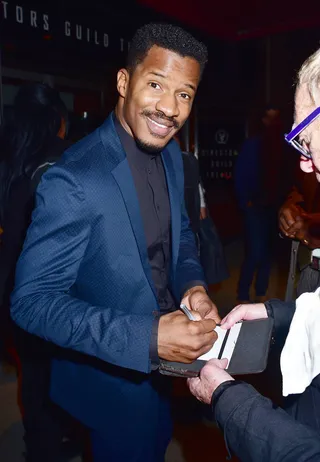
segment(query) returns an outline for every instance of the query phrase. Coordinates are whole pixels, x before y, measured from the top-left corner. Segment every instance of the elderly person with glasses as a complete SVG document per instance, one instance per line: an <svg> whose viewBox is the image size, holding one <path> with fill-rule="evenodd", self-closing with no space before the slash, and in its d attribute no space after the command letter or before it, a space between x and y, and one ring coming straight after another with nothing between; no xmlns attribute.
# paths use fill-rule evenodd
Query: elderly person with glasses
<svg viewBox="0 0 320 462"><path fill-rule="evenodd" d="M300 168L305 173L314 173L318 183L320 183L320 106L316 107L317 96L316 91L318 91L316 85L313 79L320 78L320 68L319 71L319 77L309 74L316 71L312 68L318 64L317 58L320 64L320 50L310 57L303 65L299 73L299 78L295 98L295 122L290 133L285 135L285 140L300 153ZM309 245L313 248L320 247L320 213L315 213L298 217L293 224L284 230L284 234L292 237L296 237L305 244ZM320 269L319 262L316 269Z"/></svg>
<svg viewBox="0 0 320 462"><path fill-rule="evenodd" d="M213 417L223 432L228 449L236 454L241 461L278 462L310 462L320 461L320 375L316 376L311 383L302 394L294 396L294 403L286 411L275 407L269 399L263 397L250 385L232 378L226 371L227 360L210 360L201 371L200 377L188 380L190 391L201 401L211 405ZM320 179L320 49L304 63L299 73L295 97L295 119L293 129L284 139L300 153L300 167L305 172L314 172L319 183ZM241 320L250 320L274 317L275 339L287 336L296 307L295 302L282 302L278 300L272 300L265 303L240 305L232 310L221 323L223 328L228 329ZM310 237L306 233L305 240Z"/></svg>

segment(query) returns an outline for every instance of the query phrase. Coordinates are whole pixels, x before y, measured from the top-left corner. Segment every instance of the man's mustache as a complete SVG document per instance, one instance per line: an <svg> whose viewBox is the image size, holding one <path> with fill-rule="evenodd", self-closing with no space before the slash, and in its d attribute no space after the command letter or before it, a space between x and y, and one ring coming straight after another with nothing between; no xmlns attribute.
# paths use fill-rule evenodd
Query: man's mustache
<svg viewBox="0 0 320 462"><path fill-rule="evenodd" d="M152 111L144 110L141 114L152 119L161 120L170 122L170 124L172 124L175 129L179 129L180 127L180 125L178 121L173 117L167 117L163 112L159 111Z"/></svg>

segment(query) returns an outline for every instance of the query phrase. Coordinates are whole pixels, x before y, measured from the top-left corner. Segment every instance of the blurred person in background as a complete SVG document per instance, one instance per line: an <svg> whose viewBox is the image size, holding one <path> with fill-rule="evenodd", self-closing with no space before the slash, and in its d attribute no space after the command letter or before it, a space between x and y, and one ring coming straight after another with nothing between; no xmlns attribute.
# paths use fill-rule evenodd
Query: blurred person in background
<svg viewBox="0 0 320 462"><path fill-rule="evenodd" d="M320 225L316 224L320 222L320 187L317 181L315 173L309 174L303 172L299 169L296 175L294 187L291 190L284 203L279 211L279 227L281 232L281 236L285 236L293 240L291 248L290 266L286 294L286 300L288 301L300 296L302 293L314 291L320 286ZM296 289L295 284L297 277L297 271L299 276Z"/></svg>
<svg viewBox="0 0 320 462"><path fill-rule="evenodd" d="M15 326L10 319L10 295L13 288L16 263L21 252L34 205L34 192L43 172L57 161L68 146L65 138L68 121L68 113L58 91L45 84L35 83L22 86L16 96L12 112L1 128L0 141L0 221L2 229L0 252L0 266L1 338L6 347L13 345L18 354L18 372L21 386L20 395L25 434L26 462L54 462L59 461L63 432L60 415L55 405L49 401L50 368L52 347L49 343L22 330Z"/></svg>
<svg viewBox="0 0 320 462"><path fill-rule="evenodd" d="M204 272L207 283L210 289L216 284L221 282L229 277L229 274L227 266L222 243L215 225L209 213L205 198L205 191L202 185L198 157L193 152L189 152L182 150L184 173L184 196L186 209L189 217L191 228L195 235L199 251L199 256ZM177 134L175 138L181 149L181 140Z"/></svg>
<svg viewBox="0 0 320 462"><path fill-rule="evenodd" d="M240 151L235 168L235 184L237 199L244 218L245 250L245 255L239 278L237 299L239 303L251 302L250 291L255 275L255 301L265 301L269 283L272 255L277 234L277 213L281 199L281 192L283 188L283 179L281 175L284 161L284 146L282 124L279 110L275 106L271 106L263 112L256 135L248 138Z"/></svg>
<svg viewBox="0 0 320 462"><path fill-rule="evenodd" d="M197 159L192 152L185 151L182 147L182 143L180 137L180 132L174 136L174 140L179 144L182 154L184 173L184 192L185 204L190 222L191 228L195 235L197 235L199 231L202 214L202 207L206 207L204 200L203 191L202 194L202 198L201 200L200 188L202 192L200 181L200 176L198 160Z"/></svg>

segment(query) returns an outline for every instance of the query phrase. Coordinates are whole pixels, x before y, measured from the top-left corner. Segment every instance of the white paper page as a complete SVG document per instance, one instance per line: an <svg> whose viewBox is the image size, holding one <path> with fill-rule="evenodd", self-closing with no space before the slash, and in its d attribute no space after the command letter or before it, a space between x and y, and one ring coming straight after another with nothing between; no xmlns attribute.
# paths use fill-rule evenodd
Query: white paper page
<svg viewBox="0 0 320 462"><path fill-rule="evenodd" d="M239 336L242 325L242 323L238 323L232 327L229 335L223 352L222 359L227 358L229 362L230 361L237 341Z"/></svg>
<svg viewBox="0 0 320 462"><path fill-rule="evenodd" d="M214 358L217 358L221 349L222 344L225 336L227 332L226 330L221 328L218 325L215 329L216 333L218 334L218 338L211 349L206 353L198 358L199 359L207 361Z"/></svg>
<svg viewBox="0 0 320 462"><path fill-rule="evenodd" d="M242 323L237 323L231 328L224 350L222 358L226 358L230 361L242 326ZM198 358L199 359L207 361L211 359L218 358L224 338L227 332L226 330L221 328L218 325L215 329L218 335L218 339L217 340L209 352L203 355Z"/></svg>

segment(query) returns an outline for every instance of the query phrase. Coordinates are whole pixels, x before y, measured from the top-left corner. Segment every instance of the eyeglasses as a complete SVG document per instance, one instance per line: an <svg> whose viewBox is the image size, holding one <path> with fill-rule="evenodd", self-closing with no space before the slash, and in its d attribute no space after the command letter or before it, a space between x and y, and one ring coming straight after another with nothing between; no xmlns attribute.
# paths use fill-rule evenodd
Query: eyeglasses
<svg viewBox="0 0 320 462"><path fill-rule="evenodd" d="M300 143L298 139L294 139L320 115L320 107L318 107L289 133L285 135L285 141L289 143L289 144L301 153L305 158L309 159L313 158L310 152Z"/></svg>

